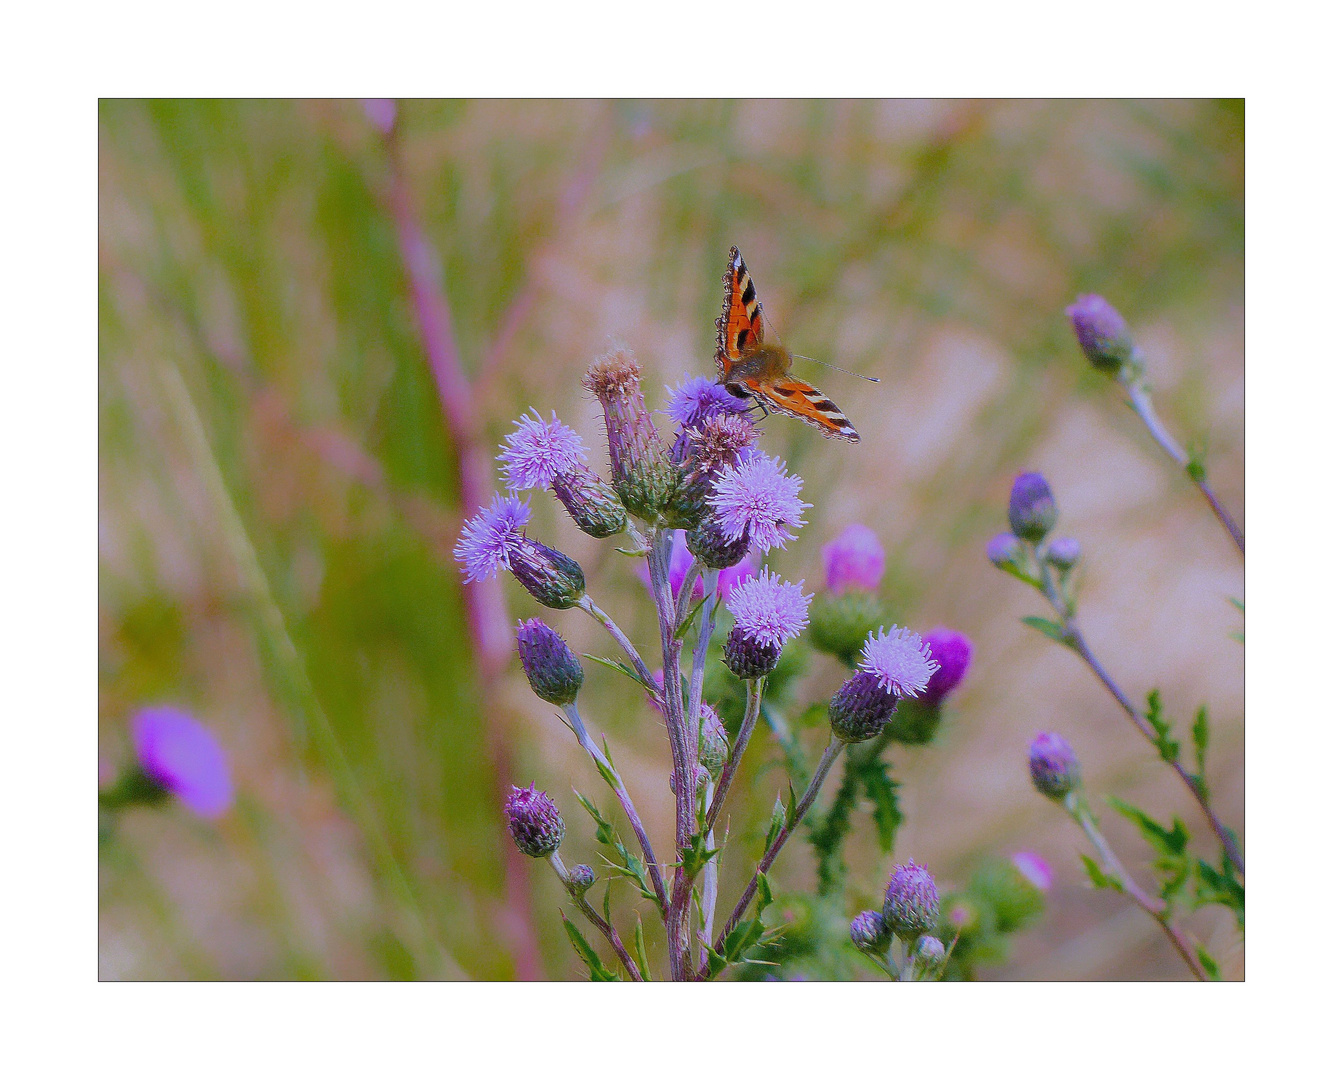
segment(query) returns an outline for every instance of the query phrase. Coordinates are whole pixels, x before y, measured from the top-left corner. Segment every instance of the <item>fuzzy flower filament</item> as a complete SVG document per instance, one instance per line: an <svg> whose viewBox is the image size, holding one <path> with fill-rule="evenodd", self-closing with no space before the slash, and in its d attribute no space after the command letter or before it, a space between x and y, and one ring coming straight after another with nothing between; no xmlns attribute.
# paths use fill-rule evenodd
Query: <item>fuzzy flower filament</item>
<svg viewBox="0 0 1343 1080"><path fill-rule="evenodd" d="M892 694L902 697L912 697L927 690L929 682L938 669L930 648L915 632L907 628L895 627L877 634L870 634L864 646L858 670L872 674L883 689Z"/></svg>
<svg viewBox="0 0 1343 1080"><path fill-rule="evenodd" d="M553 412L551 421L543 421L534 408L531 417L525 414L516 421L515 430L506 437L498 460L504 463L502 469L507 487L514 492L548 486L559 476L572 472L587 461L586 450L578 433L560 421Z"/></svg>

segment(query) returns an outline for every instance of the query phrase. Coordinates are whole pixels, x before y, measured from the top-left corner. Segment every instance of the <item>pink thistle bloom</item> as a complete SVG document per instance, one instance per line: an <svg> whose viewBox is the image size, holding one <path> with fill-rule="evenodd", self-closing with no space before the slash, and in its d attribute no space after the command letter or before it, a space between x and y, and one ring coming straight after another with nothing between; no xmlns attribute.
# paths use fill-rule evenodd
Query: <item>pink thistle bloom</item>
<svg viewBox="0 0 1343 1080"><path fill-rule="evenodd" d="M938 668L930 649L915 632L906 628L894 628L877 634L869 634L858 668L875 676L884 690L902 696L914 696L926 690L929 681Z"/></svg>
<svg viewBox="0 0 1343 1080"><path fill-rule="evenodd" d="M787 473L780 459L758 455L726 469L714 484L714 493L707 501L716 510L723 532L730 539L740 538L749 528L752 544L763 552L784 547L797 537L792 531L804 525L803 510L811 506L800 499L801 478Z"/></svg>

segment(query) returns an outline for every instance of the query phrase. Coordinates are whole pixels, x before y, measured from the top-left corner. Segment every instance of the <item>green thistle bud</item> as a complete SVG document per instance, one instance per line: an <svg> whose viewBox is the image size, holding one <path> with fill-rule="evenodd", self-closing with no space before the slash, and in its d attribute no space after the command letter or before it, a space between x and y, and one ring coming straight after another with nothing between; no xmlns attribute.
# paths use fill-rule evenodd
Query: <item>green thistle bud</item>
<svg viewBox="0 0 1343 1080"><path fill-rule="evenodd" d="M886 952L892 940L892 932L886 925L881 913L874 910L867 910L859 913L852 921L850 927L851 942L861 951L880 956Z"/></svg>
<svg viewBox="0 0 1343 1080"><path fill-rule="evenodd" d="M618 534L626 528L626 510L620 502L614 489L586 466L580 464L576 469L555 477L551 484L554 493L574 521L583 532L596 538L603 538Z"/></svg>
<svg viewBox="0 0 1343 1080"><path fill-rule="evenodd" d="M712 773L717 774L726 762L730 752L729 740L725 729L716 711L709 704L705 703L701 705L701 723L699 733L699 762Z"/></svg>
<svg viewBox="0 0 1343 1080"><path fill-rule="evenodd" d="M522 535L517 539L508 556L508 567L517 581L539 602L549 608L562 610L576 606L586 595L585 579L581 566L567 555Z"/></svg>
<svg viewBox="0 0 1343 1080"><path fill-rule="evenodd" d="M519 624L517 635L518 653L531 688L544 701L561 706L570 704L575 700L584 679L583 669L577 658L560 636L542 620L535 618Z"/></svg>
<svg viewBox="0 0 1343 1080"><path fill-rule="evenodd" d="M912 942L935 928L940 914L939 899L934 879L925 866L911 862L895 867L885 894L882 912L887 927L905 942Z"/></svg>
<svg viewBox="0 0 1343 1080"><path fill-rule="evenodd" d="M585 893L595 883L595 873L590 865L578 864L569 869L568 885L579 895Z"/></svg>
<svg viewBox="0 0 1343 1080"><path fill-rule="evenodd" d="M887 622L881 602L874 593L856 590L839 594L827 593L817 597L811 605L809 635L815 648L835 657L847 666L854 667L868 635L879 631Z"/></svg>
<svg viewBox="0 0 1343 1080"><path fill-rule="evenodd" d="M757 639L744 632L737 626L729 634L724 650L724 659L728 669L738 678L746 681L765 677L775 668L783 648L770 641Z"/></svg>
<svg viewBox="0 0 1343 1080"><path fill-rule="evenodd" d="M750 529L746 529L739 538L731 539L725 535L717 518L710 514L699 520L697 524L686 533L687 546L692 554L702 561L709 569L723 570L734 566L744 558L751 548Z"/></svg>

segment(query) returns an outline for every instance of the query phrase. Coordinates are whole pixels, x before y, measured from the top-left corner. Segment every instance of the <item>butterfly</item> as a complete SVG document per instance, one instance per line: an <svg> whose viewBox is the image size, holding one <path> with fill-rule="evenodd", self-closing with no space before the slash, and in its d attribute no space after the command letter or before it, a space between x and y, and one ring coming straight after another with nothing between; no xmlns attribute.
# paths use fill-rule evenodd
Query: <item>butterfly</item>
<svg viewBox="0 0 1343 1080"><path fill-rule="evenodd" d="M729 265L723 279L725 293L722 315L716 320L717 344L715 359L719 373L718 381L730 393L739 398L752 398L766 410L786 414L818 428L825 437L859 442L859 434L835 403L815 387L789 373L793 356L781 347L763 341L763 309L757 298L755 286L737 247L733 246L729 253Z"/></svg>

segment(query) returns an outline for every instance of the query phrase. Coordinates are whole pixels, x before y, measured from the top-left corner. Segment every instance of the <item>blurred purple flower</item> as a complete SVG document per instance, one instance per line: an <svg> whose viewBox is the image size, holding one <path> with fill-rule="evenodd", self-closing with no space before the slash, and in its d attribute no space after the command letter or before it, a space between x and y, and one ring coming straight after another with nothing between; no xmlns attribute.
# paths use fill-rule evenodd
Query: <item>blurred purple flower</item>
<svg viewBox="0 0 1343 1080"><path fill-rule="evenodd" d="M707 500L716 510L724 532L731 538L739 537L749 528L753 545L764 552L783 547L797 537L787 530L800 528L805 522L801 513L812 504L802 502L799 495L802 484L800 477L787 473L780 459L759 455L726 469L714 484L714 494Z"/></svg>
<svg viewBox="0 0 1343 1080"><path fill-rule="evenodd" d="M1037 735L1029 749L1029 769L1033 784L1039 792L1054 800L1061 800L1080 784L1080 764L1074 750L1062 735L1054 732L1042 732Z"/></svg>
<svg viewBox="0 0 1343 1080"><path fill-rule="evenodd" d="M146 775L177 797L193 811L203 817L216 818L224 814L233 803L233 789L226 757L214 735L186 713L171 707L149 707L137 713L131 721L133 745L138 762Z"/></svg>
<svg viewBox="0 0 1343 1080"><path fill-rule="evenodd" d="M882 688L888 692L903 696L914 696L926 690L929 681L937 669L929 648L915 631L894 626L891 630L869 635L863 649L859 670L875 675Z"/></svg>
<svg viewBox="0 0 1343 1080"><path fill-rule="evenodd" d="M1010 494L1008 514L1011 530L1018 537L1031 543L1039 543L1053 527L1058 517L1058 507L1048 483L1042 474L1035 472L1023 472L1015 478Z"/></svg>
<svg viewBox="0 0 1343 1080"><path fill-rule="evenodd" d="M986 547L986 554L990 562L999 567L1010 566L1015 562L1021 550L1021 546L1016 536L1010 532L1002 532L991 538Z"/></svg>
<svg viewBox="0 0 1343 1080"><path fill-rule="evenodd" d="M771 574L767 567L759 576L748 578L735 587L729 595L725 605L735 618L735 628L758 643L768 643L780 648L804 629L808 621L807 608L812 598L812 594L803 594L801 585L783 581L778 574Z"/></svg>
<svg viewBox="0 0 1343 1080"><path fill-rule="evenodd" d="M362 105L367 119L384 135L390 135L394 128L397 116L397 106L394 99L384 98L371 98L362 100Z"/></svg>
<svg viewBox="0 0 1343 1080"><path fill-rule="evenodd" d="M921 694L921 700L930 705L937 706L961 683L971 664L974 649L971 641L961 633L938 626L923 638L929 649L931 658L937 665L937 669L929 679L926 690Z"/></svg>
<svg viewBox="0 0 1343 1080"><path fill-rule="evenodd" d="M532 417L525 414L516 421L515 430L504 438L503 452L497 460L504 462L503 473L508 488L515 492L550 485L556 477L570 473L587 460L586 450L578 433L560 421L552 411L552 421L543 421L534 408Z"/></svg>
<svg viewBox="0 0 1343 1080"><path fill-rule="evenodd" d="M834 540L822 546L821 552L825 568L827 588L833 593L841 593L852 590L875 592L879 587L885 568L885 553L877 534L865 525L854 523L845 528Z"/></svg>
<svg viewBox="0 0 1343 1080"><path fill-rule="evenodd" d="M669 569L669 579L673 596L678 595L685 578L694 562L694 557L687 546L685 530L674 530L673 543ZM749 554L733 567L720 571L717 592L719 598L724 598L737 583L757 571L757 558ZM651 579L645 562L641 561L636 565L636 573L646 586L651 589ZM693 597L697 600L704 595L703 578L701 577L694 587Z"/></svg>
<svg viewBox="0 0 1343 1080"><path fill-rule="evenodd" d="M1081 349L1094 367L1107 374L1115 374L1133 354L1133 344L1131 334L1123 317L1102 297L1096 294L1078 295L1076 302L1066 309Z"/></svg>
<svg viewBox="0 0 1343 1080"><path fill-rule="evenodd" d="M1016 854L1012 857L1012 863L1021 874L1032 884L1042 892L1047 892L1051 889L1053 881L1053 874L1049 863L1041 856L1033 852L1024 851Z"/></svg>
<svg viewBox="0 0 1343 1080"><path fill-rule="evenodd" d="M465 582L472 582L494 577L500 568L506 568L530 516L530 506L513 495L502 497L496 494L490 507L483 509L465 525L460 539L454 550L454 556L461 565Z"/></svg>

